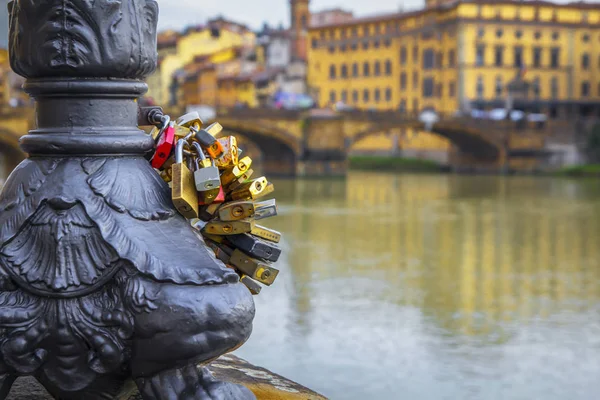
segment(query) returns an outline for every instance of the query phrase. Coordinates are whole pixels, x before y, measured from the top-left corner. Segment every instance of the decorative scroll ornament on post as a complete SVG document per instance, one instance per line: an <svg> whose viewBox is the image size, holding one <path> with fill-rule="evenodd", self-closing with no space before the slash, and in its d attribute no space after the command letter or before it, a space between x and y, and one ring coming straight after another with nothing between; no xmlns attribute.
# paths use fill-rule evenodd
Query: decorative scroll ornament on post
<svg viewBox="0 0 600 400"><path fill-rule="evenodd" d="M246 388L216 381L202 365L243 344L250 335L254 311L253 299L235 272L218 261L190 225L173 207L169 188L143 157L153 146L153 140L137 128L137 99L148 89L142 80L155 69L157 61L156 46L157 3L153 0L15 0L10 3L10 54L13 70L28 79L24 89L36 100L37 128L22 138L21 146L30 156L11 173L0 196L0 400L6 397L15 378L24 375L34 376L56 399L113 399L129 379L135 380L143 399L254 399Z"/></svg>

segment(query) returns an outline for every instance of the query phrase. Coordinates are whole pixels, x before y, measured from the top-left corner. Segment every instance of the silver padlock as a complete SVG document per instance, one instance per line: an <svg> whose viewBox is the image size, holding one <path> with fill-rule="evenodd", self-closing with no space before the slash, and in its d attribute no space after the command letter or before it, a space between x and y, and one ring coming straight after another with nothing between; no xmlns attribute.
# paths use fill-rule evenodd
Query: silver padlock
<svg viewBox="0 0 600 400"><path fill-rule="evenodd" d="M198 154L198 158L196 161L196 169L194 172L194 179L200 203L209 204L215 200L220 191L221 183L219 169L215 166L214 161L210 162L206 157L199 143L193 142L192 144Z"/></svg>

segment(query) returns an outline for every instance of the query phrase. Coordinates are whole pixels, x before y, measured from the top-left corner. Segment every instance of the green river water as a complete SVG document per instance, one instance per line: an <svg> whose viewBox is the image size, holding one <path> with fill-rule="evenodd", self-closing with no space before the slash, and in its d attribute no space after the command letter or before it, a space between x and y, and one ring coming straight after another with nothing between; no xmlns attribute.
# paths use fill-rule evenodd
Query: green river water
<svg viewBox="0 0 600 400"><path fill-rule="evenodd" d="M253 336L236 354L299 382L333 399L435 399L546 399L599 399L600 393L600 183L596 180L572 180L556 178L432 175L400 175L352 172L346 180L275 180L280 216L264 223L286 235L282 245L286 251L278 265L281 271L276 284L256 297L257 311Z"/></svg>

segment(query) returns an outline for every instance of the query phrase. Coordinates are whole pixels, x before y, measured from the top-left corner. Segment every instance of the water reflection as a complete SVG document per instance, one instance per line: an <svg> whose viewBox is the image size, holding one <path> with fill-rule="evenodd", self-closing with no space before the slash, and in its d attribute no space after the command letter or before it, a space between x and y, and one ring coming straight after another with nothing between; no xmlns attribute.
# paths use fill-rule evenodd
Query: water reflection
<svg viewBox="0 0 600 400"><path fill-rule="evenodd" d="M345 180L276 181L281 216L267 223L285 234L285 257L280 264L282 273L276 285L256 298L258 310L254 335L239 354L314 388L334 399L402 399L533 399L594 399L600 389L600 308L599 289L600 187L597 182L541 178L474 177L353 173Z"/></svg>

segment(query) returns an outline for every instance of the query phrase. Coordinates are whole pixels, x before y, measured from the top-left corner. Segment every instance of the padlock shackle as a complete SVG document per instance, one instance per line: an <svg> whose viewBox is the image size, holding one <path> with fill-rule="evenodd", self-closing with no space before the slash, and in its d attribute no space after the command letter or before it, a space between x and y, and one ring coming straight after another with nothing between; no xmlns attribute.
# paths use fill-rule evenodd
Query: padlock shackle
<svg viewBox="0 0 600 400"><path fill-rule="evenodd" d="M183 163L184 156L183 152L184 148L187 143L188 142L184 139L180 139L179 141L178 139L175 149L175 163L179 164Z"/></svg>
<svg viewBox="0 0 600 400"><path fill-rule="evenodd" d="M196 150L201 161L202 159L202 161L206 160L206 156L201 146L198 142L193 142L192 145Z"/></svg>

